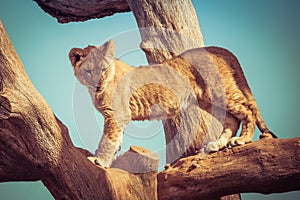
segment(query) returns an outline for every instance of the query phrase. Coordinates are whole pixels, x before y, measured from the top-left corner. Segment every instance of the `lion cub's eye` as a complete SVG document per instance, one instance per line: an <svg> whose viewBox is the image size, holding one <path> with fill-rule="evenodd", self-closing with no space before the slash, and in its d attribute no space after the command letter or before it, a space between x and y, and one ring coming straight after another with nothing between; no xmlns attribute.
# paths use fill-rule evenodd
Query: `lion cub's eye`
<svg viewBox="0 0 300 200"><path fill-rule="evenodd" d="M92 75L92 70L88 69L84 69L84 72L89 75Z"/></svg>

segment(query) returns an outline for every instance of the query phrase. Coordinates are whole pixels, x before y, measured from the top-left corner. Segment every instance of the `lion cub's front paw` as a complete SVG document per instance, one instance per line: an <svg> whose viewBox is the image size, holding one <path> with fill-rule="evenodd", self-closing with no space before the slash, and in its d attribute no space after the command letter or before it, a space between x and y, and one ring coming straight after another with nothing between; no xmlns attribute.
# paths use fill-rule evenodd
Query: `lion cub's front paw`
<svg viewBox="0 0 300 200"><path fill-rule="evenodd" d="M274 136L270 133L263 133L260 135L260 139L267 138L274 138Z"/></svg>
<svg viewBox="0 0 300 200"><path fill-rule="evenodd" d="M216 152L226 147L228 141L226 139L222 138L218 139L218 140L214 142L210 142L207 144L206 151L211 152Z"/></svg>
<svg viewBox="0 0 300 200"><path fill-rule="evenodd" d="M207 152L216 152L220 149L219 148L218 142L210 142L208 143L206 148Z"/></svg>
<svg viewBox="0 0 300 200"><path fill-rule="evenodd" d="M232 137L229 141L227 145L233 147L243 145L247 143L253 142L252 141L244 137Z"/></svg>
<svg viewBox="0 0 300 200"><path fill-rule="evenodd" d="M98 157L87 157L89 161L90 160L92 163L104 168L107 168L101 161Z"/></svg>

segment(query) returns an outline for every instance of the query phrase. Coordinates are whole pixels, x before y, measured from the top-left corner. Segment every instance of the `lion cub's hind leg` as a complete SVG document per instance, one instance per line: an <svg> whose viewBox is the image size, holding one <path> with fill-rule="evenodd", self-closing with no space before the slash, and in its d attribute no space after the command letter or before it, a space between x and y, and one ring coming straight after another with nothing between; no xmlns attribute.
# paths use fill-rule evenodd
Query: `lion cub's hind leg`
<svg viewBox="0 0 300 200"><path fill-rule="evenodd" d="M242 128L240 136L232 137L229 141L228 145L233 147L236 146L241 145L252 142L253 137L256 124L255 116L254 115L252 111L249 107L245 105L247 103L241 103L244 101L238 101L240 102L234 101L236 102L229 102L227 106L228 112L235 116L236 118L240 120L242 124Z"/></svg>
<svg viewBox="0 0 300 200"><path fill-rule="evenodd" d="M206 151L211 152L215 152L220 150L226 147L230 139L235 136L239 128L240 124L239 120L227 113L227 116L226 116L223 130L217 141L210 142L207 144Z"/></svg>

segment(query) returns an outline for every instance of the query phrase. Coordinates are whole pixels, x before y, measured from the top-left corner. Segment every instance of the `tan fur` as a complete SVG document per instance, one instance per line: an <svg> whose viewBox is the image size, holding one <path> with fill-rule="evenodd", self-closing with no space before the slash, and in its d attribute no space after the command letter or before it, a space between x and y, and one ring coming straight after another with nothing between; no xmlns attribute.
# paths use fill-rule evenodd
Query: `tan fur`
<svg viewBox="0 0 300 200"><path fill-rule="evenodd" d="M194 104L213 114L213 106L224 110L242 123L242 129L240 137L234 137L238 127L235 121L227 117L224 121L224 129L218 141L208 143L208 151L217 151L227 145L234 146L251 142L256 124L264 134L272 134L266 126L262 119L258 108L239 64L235 56L227 50L216 47L210 47L190 50L161 64L134 68L114 58L114 43L110 41L99 47L90 46L84 49L72 49L69 55L76 76L81 83L87 86L92 97L95 106L103 115L105 119L104 133L96 153L98 163L103 166L109 167L121 145L123 132L126 125L130 120L142 120L165 119L176 116L183 110Z"/></svg>

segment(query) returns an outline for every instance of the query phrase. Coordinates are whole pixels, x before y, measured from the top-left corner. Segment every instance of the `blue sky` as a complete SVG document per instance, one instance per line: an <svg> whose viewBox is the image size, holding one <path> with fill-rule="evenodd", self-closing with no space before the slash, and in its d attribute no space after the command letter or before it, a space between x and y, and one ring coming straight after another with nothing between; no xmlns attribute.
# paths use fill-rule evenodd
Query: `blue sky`
<svg viewBox="0 0 300 200"><path fill-rule="evenodd" d="M193 3L197 13L206 46L219 46L229 49L238 57L264 118L269 127L281 138L299 137L298 122L299 104L300 100L299 79L300 27L300 15L299 11L300 3L296 0L258 0L246 1L230 0L226 1L218 0L194 0ZM79 23L60 24L53 18L41 10L33 1L27 0L16 1L6 0L1 0L0 7L0 17L24 65L27 72L33 83L49 104L57 116L68 126L71 137L75 145L86 148L93 152L99 140L103 122L99 114L92 107L85 89L79 85L74 76L72 68L68 60L68 51L74 47L84 47L90 44L99 45L111 38L117 39L117 48L121 59L133 65L146 64L144 54L138 50L139 36L136 31L137 26L132 13L117 14L113 16ZM141 145L152 150L161 152L165 144L160 123L137 123L129 127L124 139L123 150L127 150L130 145ZM35 183L0 183L0 196L5 199L53 199L49 193L39 181ZM292 192L283 194L267 196L254 194L244 194L242 199L298 199L300 192ZM149 133L148 137L142 137L136 133L129 134L132 127L145 133ZM121 54L126 50L129 46L132 51ZM254 140L258 139L259 132L257 131Z"/></svg>

